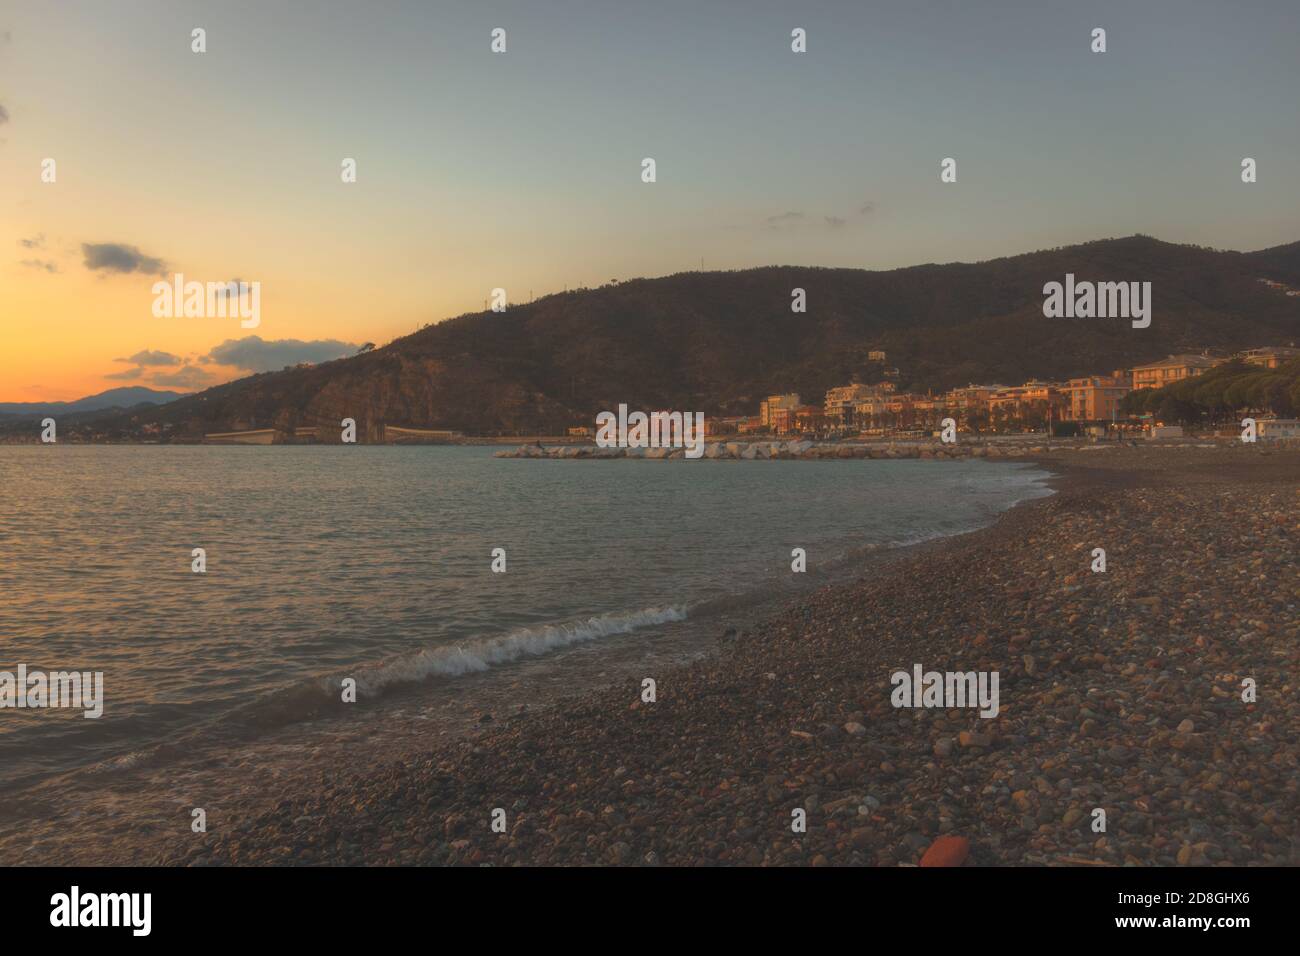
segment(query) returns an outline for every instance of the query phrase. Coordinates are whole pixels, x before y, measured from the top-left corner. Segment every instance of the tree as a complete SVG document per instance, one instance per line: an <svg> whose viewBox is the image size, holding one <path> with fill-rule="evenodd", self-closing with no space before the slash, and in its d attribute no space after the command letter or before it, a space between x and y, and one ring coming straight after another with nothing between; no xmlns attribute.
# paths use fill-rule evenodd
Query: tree
<svg viewBox="0 0 1300 956"><path fill-rule="evenodd" d="M1296 412L1296 404L1292 397L1293 389L1289 388L1290 383L1283 377L1278 376L1269 380L1265 388L1265 404L1275 415L1285 418L1295 417Z"/></svg>
<svg viewBox="0 0 1300 956"><path fill-rule="evenodd" d="M1200 410L1194 403L1178 398L1172 394L1168 394L1161 400L1156 415L1157 420L1165 424L1190 424L1200 419Z"/></svg>

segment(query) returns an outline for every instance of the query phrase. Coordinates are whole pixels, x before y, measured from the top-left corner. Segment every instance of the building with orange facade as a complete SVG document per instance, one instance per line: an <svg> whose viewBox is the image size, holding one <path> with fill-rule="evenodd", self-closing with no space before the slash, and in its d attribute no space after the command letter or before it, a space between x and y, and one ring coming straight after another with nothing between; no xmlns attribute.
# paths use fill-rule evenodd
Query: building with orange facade
<svg viewBox="0 0 1300 956"><path fill-rule="evenodd" d="M759 421L761 426L775 429L773 420L775 413L784 410L793 410L800 406L800 396L796 393L786 393L769 396L760 403Z"/></svg>
<svg viewBox="0 0 1300 956"><path fill-rule="evenodd" d="M1132 386L1134 390L1146 388L1160 388L1178 381L1199 375L1225 361L1202 355L1188 354L1179 354L1170 356L1162 361L1132 368Z"/></svg>
<svg viewBox="0 0 1300 956"><path fill-rule="evenodd" d="M873 386L855 383L847 386L833 387L826 392L823 408L826 418L835 425L847 425L852 423L855 406L862 401L879 395L879 390Z"/></svg>
<svg viewBox="0 0 1300 956"><path fill-rule="evenodd" d="M1122 370L1117 370L1110 376L1093 376L1071 379L1066 387L1068 403L1064 411L1064 418L1069 421L1084 422L1115 421L1119 416L1119 403L1132 389L1129 374Z"/></svg>

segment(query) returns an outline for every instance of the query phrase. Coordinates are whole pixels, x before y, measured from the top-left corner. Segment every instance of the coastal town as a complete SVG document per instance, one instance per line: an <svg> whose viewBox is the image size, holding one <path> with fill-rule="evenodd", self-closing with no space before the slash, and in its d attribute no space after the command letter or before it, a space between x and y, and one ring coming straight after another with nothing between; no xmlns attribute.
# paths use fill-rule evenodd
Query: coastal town
<svg viewBox="0 0 1300 956"><path fill-rule="evenodd" d="M1176 424L1162 422L1155 413L1133 414L1123 410L1123 400L1133 391L1159 388L1197 376L1235 359L1253 368L1275 369L1300 357L1300 347L1262 347L1225 356L1208 352L1171 355L1160 361L1059 382L1031 380L1020 385L972 384L940 394L899 391L899 369L886 365L887 353L873 350L869 357L883 366L880 380L829 388L821 405L804 403L798 393L772 394L761 402L756 415L709 419L709 436L796 436L823 439L841 437L930 437L945 418L952 418L960 431L980 433L1026 433L1047 431L1060 437L1152 434L1152 429L1178 429ZM1294 418L1260 417L1260 437L1300 438L1300 428ZM570 430L573 437L586 435L588 428Z"/></svg>
<svg viewBox="0 0 1300 956"><path fill-rule="evenodd" d="M867 368L876 372L826 390L820 403L806 401L799 392L772 393L759 401L755 414L705 417L705 441L712 442L802 440L810 442L901 441L935 438L947 419L962 433L980 437L1042 435L1060 438L1120 439L1182 437L1184 428L1177 407L1139 410L1132 401L1133 394L1163 389L1227 366L1247 373L1278 370L1291 375L1300 359L1300 348L1293 344L1229 352L1210 350L1173 354L1161 360L1060 381L1030 380L1018 385L974 383L940 392L902 389L903 374L883 350L869 350ZM367 444L508 444L523 438L548 445L588 445L596 438L595 424L585 421L569 425L565 434L471 434L448 428L416 427L408 423L374 422L360 436L349 439L346 421L300 421L288 428L251 421L233 422L229 429L192 434L172 423L161 423L133 415L112 422L94 421L60 423L59 439L75 442L144 442L226 444L328 444L360 440ZM1254 417L1260 440L1300 439L1296 402L1253 402L1248 398L1234 409ZM0 443L20 444L40 441L38 428L16 428L12 422L0 435ZM682 414L661 409L652 415Z"/></svg>

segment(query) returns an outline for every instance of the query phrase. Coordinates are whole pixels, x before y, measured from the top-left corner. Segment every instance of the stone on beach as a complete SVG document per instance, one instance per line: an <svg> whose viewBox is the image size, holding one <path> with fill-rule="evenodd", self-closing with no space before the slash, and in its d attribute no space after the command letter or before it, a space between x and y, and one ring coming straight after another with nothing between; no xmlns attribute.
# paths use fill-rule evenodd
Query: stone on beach
<svg viewBox="0 0 1300 956"><path fill-rule="evenodd" d="M963 837L946 835L937 837L924 854L920 862L921 867L954 867L962 865L970 854L970 845L969 840Z"/></svg>

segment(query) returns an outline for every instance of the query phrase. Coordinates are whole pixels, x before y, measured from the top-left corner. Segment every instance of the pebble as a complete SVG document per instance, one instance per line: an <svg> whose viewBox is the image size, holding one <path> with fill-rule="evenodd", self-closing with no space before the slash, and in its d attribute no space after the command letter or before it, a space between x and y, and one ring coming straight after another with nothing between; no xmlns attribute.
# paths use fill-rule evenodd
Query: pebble
<svg viewBox="0 0 1300 956"><path fill-rule="evenodd" d="M485 725L473 743L435 737L400 765L378 764L339 775L323 787L276 794L286 808L236 815L193 856L189 840L158 844L158 862L495 865L960 865L974 855L981 865L1046 865L1088 858L1107 865L1294 865L1295 773L1300 726L1296 549L1277 546L1279 528L1295 540L1300 451L1224 444L1210 448L1118 447L1086 459L1071 447L1053 447L1037 457L1062 475L1057 495L1016 506L986 529L888 555L854 583L805 594L709 656L656 673L661 703L631 711L640 684L630 680ZM1000 713L985 721L970 710L892 708L889 675L916 663L936 670L1000 671ZM489 812L511 806L509 834L490 833ZM1094 835L1087 827L1094 806L1107 809L1108 832ZM1105 546L1110 570L1091 573L1091 549ZM808 832L791 832L791 810L808 810ZM1255 703L1240 699L1245 676L1259 685ZM105 862L133 862L126 850Z"/></svg>

